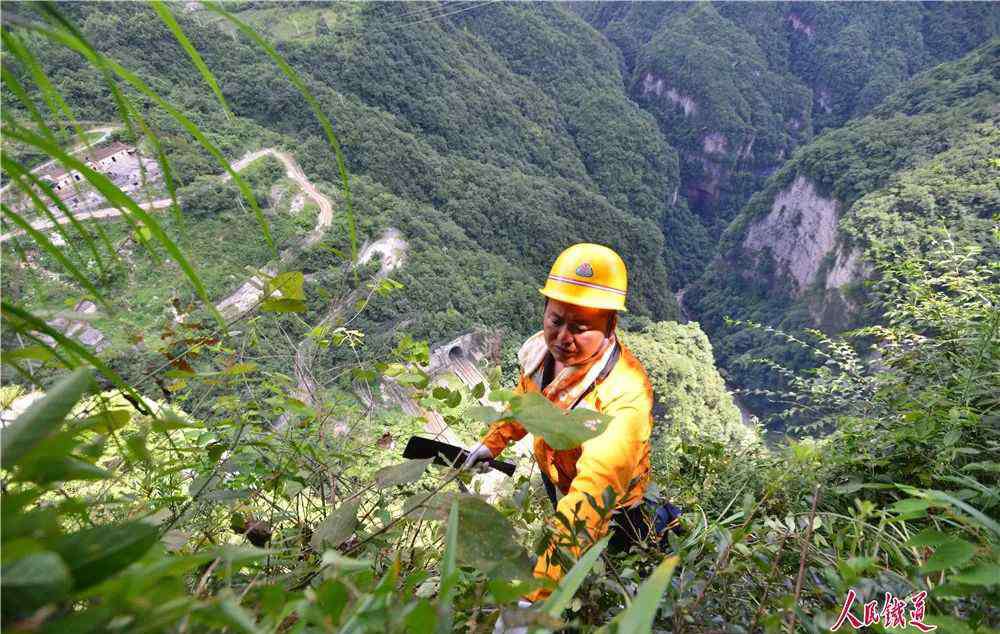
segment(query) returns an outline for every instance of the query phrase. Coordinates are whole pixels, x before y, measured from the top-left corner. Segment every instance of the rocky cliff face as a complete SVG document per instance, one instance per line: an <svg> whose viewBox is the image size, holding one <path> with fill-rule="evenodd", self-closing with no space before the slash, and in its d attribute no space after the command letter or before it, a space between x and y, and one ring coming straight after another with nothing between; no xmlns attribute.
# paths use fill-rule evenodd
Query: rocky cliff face
<svg viewBox="0 0 1000 634"><path fill-rule="evenodd" d="M839 220L845 206L835 198L822 196L809 178L799 175L775 196L769 213L749 224L741 244L742 253L750 265L743 272L770 288L785 289L793 299L804 299L812 320L821 329L835 331L846 327L862 307L850 291L871 272L857 247L848 246L838 229Z"/></svg>
<svg viewBox="0 0 1000 634"><path fill-rule="evenodd" d="M803 176L798 176L788 188L778 193L768 214L750 225L742 244L744 251L755 261L757 270L763 267L762 258L771 258L775 264L774 275L787 278L791 283L792 295L799 296L814 283L825 259L833 251L836 241L836 233L839 205L837 201L818 194L813 183Z"/></svg>

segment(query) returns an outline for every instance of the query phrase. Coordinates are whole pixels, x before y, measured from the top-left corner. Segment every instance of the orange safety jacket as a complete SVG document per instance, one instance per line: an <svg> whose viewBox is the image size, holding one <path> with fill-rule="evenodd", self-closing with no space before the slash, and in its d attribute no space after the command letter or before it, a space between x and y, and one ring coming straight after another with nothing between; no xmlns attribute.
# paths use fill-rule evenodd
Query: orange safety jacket
<svg viewBox="0 0 1000 634"><path fill-rule="evenodd" d="M611 417L606 431L572 450L556 451L540 437L534 438L534 454L540 468L563 495L557 505L557 511L573 522L583 520L593 543L608 533L609 513L602 522L599 512L588 501L587 494L600 504L606 487L611 486L616 495L616 508L626 508L641 502L649 480L653 397L652 388L644 368L634 356L612 337L610 345L619 345L620 356L603 380L599 379L601 367L577 373L578 384L568 390L546 395L555 404L564 409L572 408L576 399L565 396L584 394L576 408L586 407ZM543 392L541 384L548 353L540 331L527 340L519 352L521 375L515 393ZM526 429L515 421L500 421L492 426L482 441L496 458L510 443L525 437ZM559 581L565 572L556 564L550 561L554 546L539 558L534 575ZM546 597L550 591L541 589L526 597L533 601ZM565 534L568 529L553 520L552 524L558 533ZM552 383L574 369L566 368Z"/></svg>

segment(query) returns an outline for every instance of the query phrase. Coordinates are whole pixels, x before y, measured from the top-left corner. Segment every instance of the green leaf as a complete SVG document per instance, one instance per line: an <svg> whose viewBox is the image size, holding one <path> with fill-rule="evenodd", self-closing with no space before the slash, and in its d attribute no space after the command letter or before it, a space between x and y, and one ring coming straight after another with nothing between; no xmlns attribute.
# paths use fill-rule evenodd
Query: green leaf
<svg viewBox="0 0 1000 634"><path fill-rule="evenodd" d="M357 524L357 513L359 505L359 500L352 500L343 503L318 525L310 542L315 552L322 552L328 548L335 548L351 537Z"/></svg>
<svg viewBox="0 0 1000 634"><path fill-rule="evenodd" d="M3 352L1 358L4 363L9 363L22 360L29 360L45 362L51 361L56 358L49 349L40 345L32 345L13 350Z"/></svg>
<svg viewBox="0 0 1000 634"><path fill-rule="evenodd" d="M457 558L459 563L465 566L470 566L492 577L497 577L508 580L513 579L532 579L532 564L526 551L519 544L511 522L492 505L475 496L463 496L458 499L459 513L459 529L457 545Z"/></svg>
<svg viewBox="0 0 1000 634"><path fill-rule="evenodd" d="M429 381L429 376L421 371L420 370L403 372L395 377L397 382L404 385L412 385L418 388L425 388Z"/></svg>
<svg viewBox="0 0 1000 634"><path fill-rule="evenodd" d="M568 450L579 446L584 442L601 434L610 422L610 417L591 410L581 409L569 411L561 410L539 393L529 393L515 398L511 403L512 411L510 417L517 420L528 432L542 437L554 450Z"/></svg>
<svg viewBox="0 0 1000 634"><path fill-rule="evenodd" d="M238 604L236 600L231 597L227 597L218 604L218 609L221 616L232 626L238 630L250 634L263 634L263 630L258 627L254 616Z"/></svg>
<svg viewBox="0 0 1000 634"><path fill-rule="evenodd" d="M613 621L617 626L619 632L642 634L651 633L652 625L675 568L680 560L675 556L669 556L661 562L651 576L643 582L630 606L617 616Z"/></svg>
<svg viewBox="0 0 1000 634"><path fill-rule="evenodd" d="M976 549L975 545L956 537L939 545L932 556L928 560L921 569L922 572L933 572L961 566L974 556Z"/></svg>
<svg viewBox="0 0 1000 634"><path fill-rule="evenodd" d="M473 418L481 421L485 423L490 424L506 416L502 413L491 407L485 406L474 406L467 409L465 413Z"/></svg>
<svg viewBox="0 0 1000 634"><path fill-rule="evenodd" d="M297 300L305 300L303 288L304 282L304 274L300 271L280 273L267 281L266 288L266 295L280 294L282 298Z"/></svg>
<svg viewBox="0 0 1000 634"><path fill-rule="evenodd" d="M55 385L43 399L34 403L9 426L0 433L0 454L3 468L10 471L25 454L42 442L56 430L85 392L95 386L91 371L87 369L78 369Z"/></svg>
<svg viewBox="0 0 1000 634"><path fill-rule="evenodd" d="M473 388L472 393L473 398L477 399L481 399L485 394L486 387L484 383L480 382Z"/></svg>
<svg viewBox="0 0 1000 634"><path fill-rule="evenodd" d="M442 401L447 399L451 392L447 387L437 386L432 390L432 394L433 398L437 399Z"/></svg>
<svg viewBox="0 0 1000 634"><path fill-rule="evenodd" d="M605 549L611 537L606 536L586 551L562 579L557 587L540 608L552 617L559 618L564 610L568 607L578 589Z"/></svg>
<svg viewBox="0 0 1000 634"><path fill-rule="evenodd" d="M927 509L935 505L933 501L924 499L908 498L896 502L890 509L890 510L908 518L917 517L922 517Z"/></svg>
<svg viewBox="0 0 1000 634"><path fill-rule="evenodd" d="M438 623L438 618L433 608L427 599L422 599L409 609L404 619L405 631L410 632L429 632L434 631Z"/></svg>
<svg viewBox="0 0 1000 634"><path fill-rule="evenodd" d="M299 300L283 298L270 298L262 302L260 309L263 312L287 313L298 312L303 312L307 310L307 306L303 301Z"/></svg>
<svg viewBox="0 0 1000 634"><path fill-rule="evenodd" d="M258 368L258 364L251 362L243 362L241 363L237 363L228 368L223 371L223 374L230 375L240 375L255 372Z"/></svg>
<svg viewBox="0 0 1000 634"><path fill-rule="evenodd" d="M951 580L966 584L986 586L1000 585L1000 565L993 563L980 563L966 569L951 577Z"/></svg>
<svg viewBox="0 0 1000 634"><path fill-rule="evenodd" d="M153 420L151 424L152 430L157 432L164 433L172 430L190 428L195 426L181 417L178 413L171 409L162 409L159 413L159 417Z"/></svg>
<svg viewBox="0 0 1000 634"><path fill-rule="evenodd" d="M42 485L54 482L63 482L83 480L98 480L110 478L112 474L106 470L72 456L40 456L25 464L17 477L18 480L34 482Z"/></svg>
<svg viewBox="0 0 1000 634"><path fill-rule="evenodd" d="M436 609L436 629L441 634L446 634L452 630L453 618L452 596L459 580L459 573L457 565L458 558L459 522L460 513L459 506L459 499L454 498L449 509L445 539L445 549L440 565L440 574L441 580Z"/></svg>
<svg viewBox="0 0 1000 634"><path fill-rule="evenodd" d="M109 434L122 428L131 420L132 412L126 409L106 409L81 421L79 424L82 428L88 429L100 433Z"/></svg>
<svg viewBox="0 0 1000 634"><path fill-rule="evenodd" d="M954 536L931 528L925 528L908 539L904 546L919 547L935 547L951 539Z"/></svg>
<svg viewBox="0 0 1000 634"><path fill-rule="evenodd" d="M368 559L356 559L344 556L335 550L328 550L323 553L321 564L324 567L331 566L339 570L351 572L352 571L367 570L372 568L373 561Z"/></svg>
<svg viewBox="0 0 1000 634"><path fill-rule="evenodd" d="M42 551L29 554L0 567L0 588L2 592L4 614L11 612L28 613L47 603L60 600L68 593L72 585L72 581L68 567L57 554L49 551Z"/></svg>
<svg viewBox="0 0 1000 634"><path fill-rule="evenodd" d="M381 468L374 475L376 482L376 486L380 489L384 489L399 485L411 483L419 479L423 474L434 459L425 459L421 460L409 460L402 463Z"/></svg>
<svg viewBox="0 0 1000 634"><path fill-rule="evenodd" d="M120 571L144 555L159 538L157 527L144 522L127 522L99 526L82 530L63 537L56 542L53 548L67 564L74 580L76 589L82 589L98 583Z"/></svg>
<svg viewBox="0 0 1000 634"><path fill-rule="evenodd" d="M927 614L922 621L925 625L937 627L936 631L945 634L975 634L977 630L973 630L966 622L956 618L944 615Z"/></svg>

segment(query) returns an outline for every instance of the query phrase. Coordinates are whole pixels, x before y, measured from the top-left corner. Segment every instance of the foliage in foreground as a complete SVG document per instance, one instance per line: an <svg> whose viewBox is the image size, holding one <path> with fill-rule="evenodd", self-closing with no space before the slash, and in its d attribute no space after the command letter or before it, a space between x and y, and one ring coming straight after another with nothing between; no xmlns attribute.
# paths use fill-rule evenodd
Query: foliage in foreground
<svg viewBox="0 0 1000 634"><path fill-rule="evenodd" d="M4 347L4 363L48 392L2 432L2 625L8 631L302 631L473 631L491 628L499 606L510 606L531 586L528 543L536 553L547 545L546 505L530 477L493 505L458 490L461 476L418 462L400 462L396 438L418 431L419 421L385 417L358 407L354 392L375 389L386 375L417 390L421 405L469 426L472 412L460 406L483 394L435 386L415 367L427 362L427 346L408 338L380 356L364 356L363 333L341 325L308 327L306 336L324 351L348 359L311 399L298 392L295 379L256 364L256 333L269 321L289 326L304 308L302 273L285 270L266 286L284 293L239 327L191 322L163 339L168 362L147 372L163 382L164 398L153 402L92 353L16 305L4 302L3 326L32 345ZM724 435L684 438L675 471L659 486L687 506L686 536L670 539L675 558L642 546L629 553L609 553L601 541L586 551L548 601L527 612L510 609L509 618L552 630L569 623L581 630L644 631L823 631L831 625L850 588L867 601L928 591L926 622L957 633L997 628L1000 527L996 523L998 453L998 294L996 265L947 247L930 255L880 263L879 297L889 307L883 326L863 333L882 343L880 360L866 364L839 342L828 341L816 349L828 363L814 375L792 379L791 400L823 413L824 439L804 438L769 452L755 442L739 452ZM155 218L136 214L134 240L159 244L176 263L183 259ZM47 131L9 123L42 154L60 151ZM541 435L562 422L556 413L531 410ZM135 204L88 172L118 204L132 211ZM495 389L491 397L517 408L535 406ZM365 279L370 298L394 287ZM90 50L56 23L66 42Z"/></svg>

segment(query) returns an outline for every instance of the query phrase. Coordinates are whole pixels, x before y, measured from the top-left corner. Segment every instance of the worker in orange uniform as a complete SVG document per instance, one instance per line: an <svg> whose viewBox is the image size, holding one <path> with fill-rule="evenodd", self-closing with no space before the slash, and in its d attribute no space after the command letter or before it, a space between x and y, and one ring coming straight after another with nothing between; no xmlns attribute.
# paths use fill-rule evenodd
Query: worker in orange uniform
<svg viewBox="0 0 1000 634"><path fill-rule="evenodd" d="M571 450L556 451L540 437L534 438L534 453L544 481L558 512L573 522L584 521L592 544L609 532L610 512L603 518L587 498L588 494L600 505L607 486L614 490L617 509L624 510L640 506L649 480L653 397L651 385L642 364L616 339L617 313L625 310L627 275L625 264L616 252L602 245L576 244L559 254L540 293L547 298L543 319L543 330L530 337L520 348L518 357L521 373L516 393L539 392L561 409L588 408L611 417L606 431ZM524 437L527 431L516 421L501 421L493 425L464 463L465 469L497 457L509 444ZM554 545L537 562L534 575L558 581L565 573L552 559ZM526 598L534 602L550 594L547 589L539 589ZM551 521L558 534L565 535L568 530L558 521Z"/></svg>

